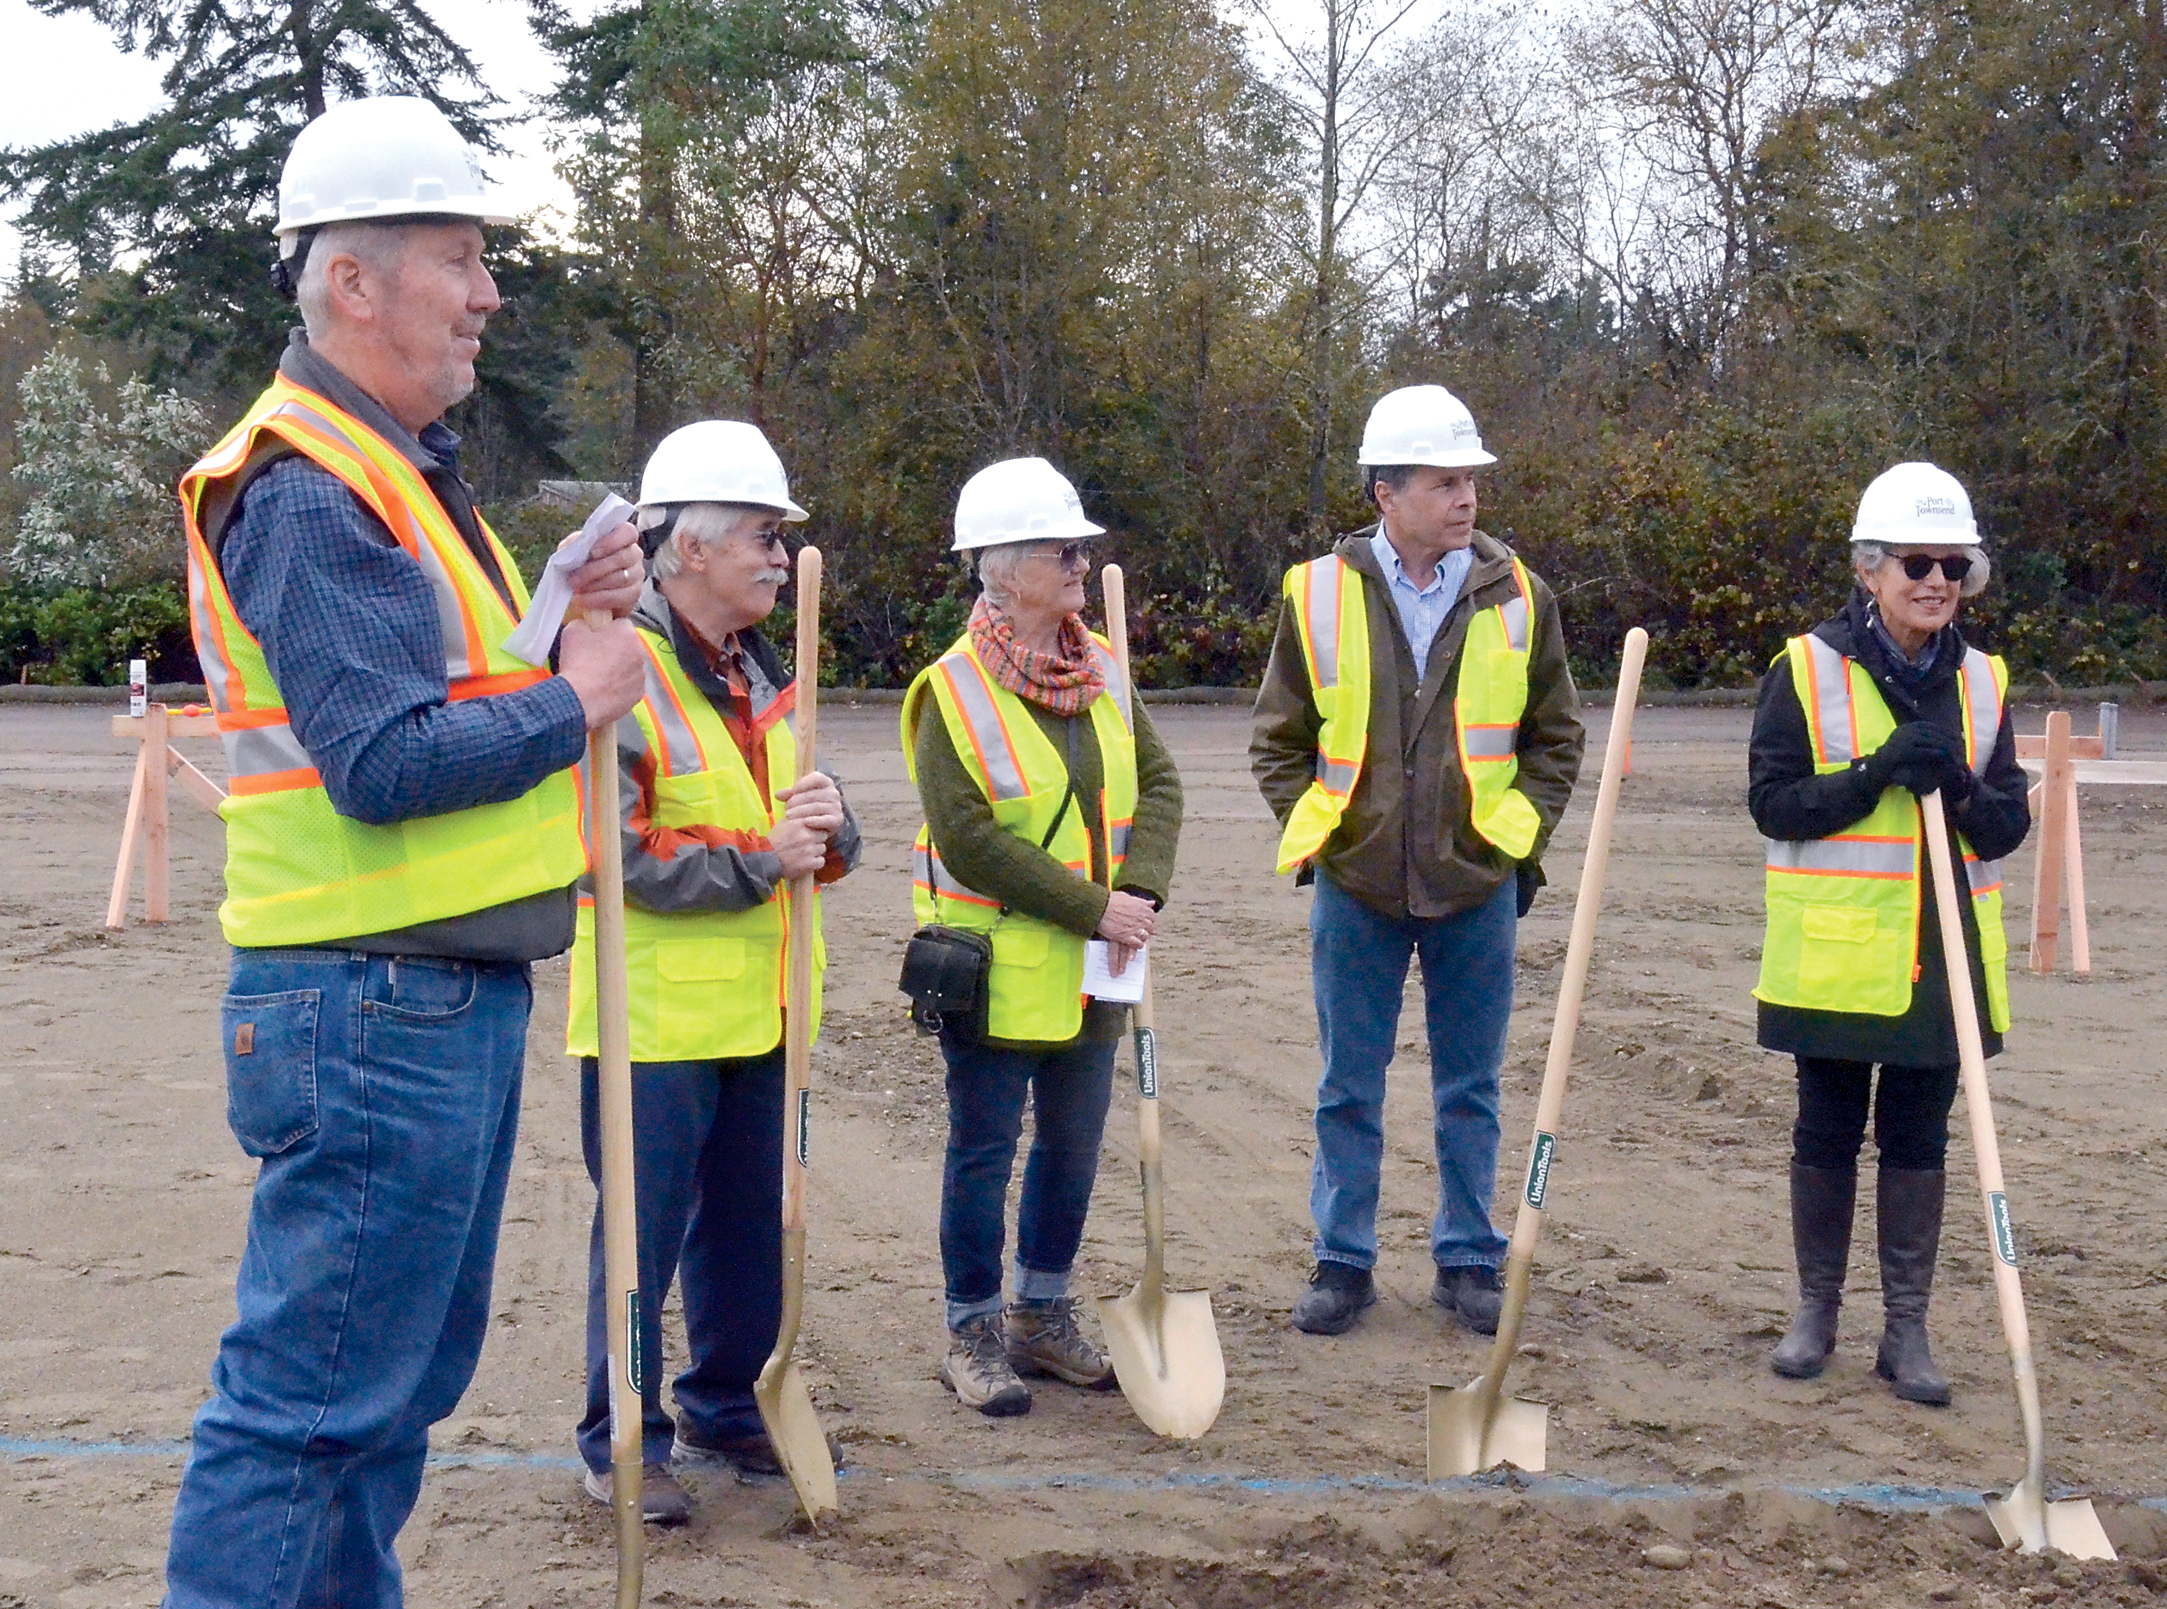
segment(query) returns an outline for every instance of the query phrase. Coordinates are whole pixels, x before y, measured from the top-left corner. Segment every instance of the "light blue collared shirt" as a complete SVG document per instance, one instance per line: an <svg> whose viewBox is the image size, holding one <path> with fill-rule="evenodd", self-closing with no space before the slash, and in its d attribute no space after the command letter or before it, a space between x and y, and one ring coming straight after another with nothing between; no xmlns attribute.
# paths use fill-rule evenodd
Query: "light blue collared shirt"
<svg viewBox="0 0 2167 1609"><path fill-rule="evenodd" d="M1427 587L1417 588L1408 577L1381 521L1370 543L1381 569L1410 645L1419 679L1426 679L1428 654L1437 634L1458 597L1473 563L1472 545L1446 553L1437 564L1433 580Z"/></svg>

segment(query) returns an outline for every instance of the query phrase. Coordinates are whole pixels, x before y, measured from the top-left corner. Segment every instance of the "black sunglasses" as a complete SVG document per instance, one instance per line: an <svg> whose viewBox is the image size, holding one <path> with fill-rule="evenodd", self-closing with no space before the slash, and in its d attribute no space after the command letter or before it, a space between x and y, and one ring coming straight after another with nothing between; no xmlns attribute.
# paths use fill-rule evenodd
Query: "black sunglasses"
<svg viewBox="0 0 2167 1609"><path fill-rule="evenodd" d="M1970 572L1974 561L1969 556L1955 555L1938 558L1915 554L1903 556L1898 560L1906 577L1913 581L1924 581L1937 566L1946 580L1953 583L1961 583Z"/></svg>

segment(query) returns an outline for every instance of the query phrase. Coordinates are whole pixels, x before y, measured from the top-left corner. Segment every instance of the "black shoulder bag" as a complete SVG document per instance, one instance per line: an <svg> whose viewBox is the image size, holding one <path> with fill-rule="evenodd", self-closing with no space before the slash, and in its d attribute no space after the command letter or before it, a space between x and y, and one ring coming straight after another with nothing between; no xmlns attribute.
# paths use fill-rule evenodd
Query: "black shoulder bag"
<svg viewBox="0 0 2167 1609"><path fill-rule="evenodd" d="M922 1034L937 1033L945 1016L964 1016L982 1034L987 1016L992 949L990 934L930 923L916 930L906 948L898 989L912 1000L911 1017ZM1075 797L1076 718L1067 720L1065 766L1068 787L1039 847L1046 850L1061 826Z"/></svg>

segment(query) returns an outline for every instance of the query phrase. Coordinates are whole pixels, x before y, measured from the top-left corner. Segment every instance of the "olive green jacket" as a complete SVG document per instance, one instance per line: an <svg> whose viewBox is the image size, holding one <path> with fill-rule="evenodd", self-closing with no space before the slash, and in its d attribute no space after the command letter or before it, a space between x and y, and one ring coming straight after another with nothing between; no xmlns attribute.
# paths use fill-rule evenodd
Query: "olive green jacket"
<svg viewBox="0 0 2167 1609"><path fill-rule="evenodd" d="M1370 546L1373 527L1340 540L1334 551L1361 575L1371 649L1371 711L1366 759L1345 815L1317 858L1320 867L1339 887L1386 915L1429 919L1483 904L1516 871L1517 863L1479 837L1471 826L1468 785L1458 755L1452 702L1469 623L1479 610L1498 606L1515 592L1509 548L1477 530L1472 568L1430 651L1426 678L1418 681L1404 628ZM1537 808L1542 830L1528 862L1535 864L1570 799L1585 744L1555 597L1530 570L1532 605L1528 701L1517 742L1517 786ZM1269 665L1255 708L1250 756L1259 789L1282 826L1314 777L1321 726L1293 612L1283 603Z"/></svg>

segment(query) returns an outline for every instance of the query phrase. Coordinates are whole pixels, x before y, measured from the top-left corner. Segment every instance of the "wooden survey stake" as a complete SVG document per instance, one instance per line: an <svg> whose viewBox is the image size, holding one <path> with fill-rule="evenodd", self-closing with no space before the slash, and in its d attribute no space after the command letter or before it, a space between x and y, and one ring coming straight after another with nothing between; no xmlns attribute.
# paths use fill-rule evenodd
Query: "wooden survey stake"
<svg viewBox="0 0 2167 1609"><path fill-rule="evenodd" d="M168 781L173 781L206 808L216 813L227 791L169 746L174 738L219 736L214 715L171 711L162 703L149 703L144 714L112 717L113 736L138 740L138 753L106 919L106 929L117 931L126 927L130 881L140 852L145 872L144 919L149 922L170 921Z"/></svg>

